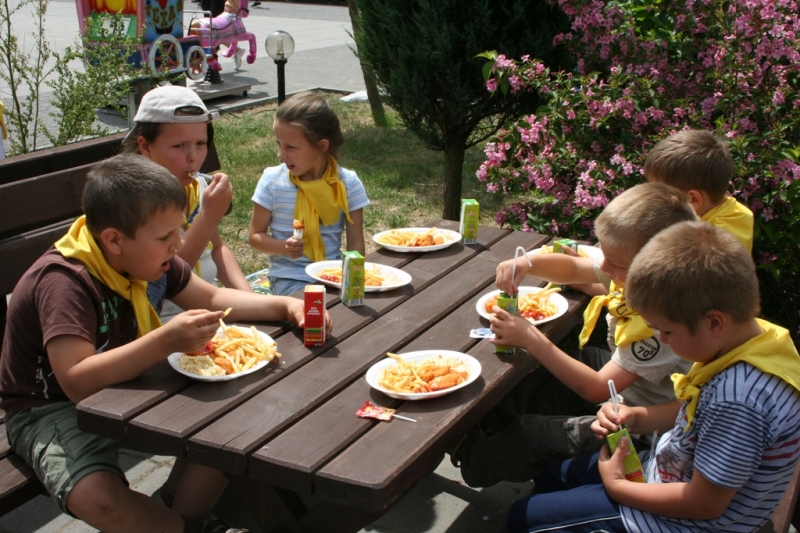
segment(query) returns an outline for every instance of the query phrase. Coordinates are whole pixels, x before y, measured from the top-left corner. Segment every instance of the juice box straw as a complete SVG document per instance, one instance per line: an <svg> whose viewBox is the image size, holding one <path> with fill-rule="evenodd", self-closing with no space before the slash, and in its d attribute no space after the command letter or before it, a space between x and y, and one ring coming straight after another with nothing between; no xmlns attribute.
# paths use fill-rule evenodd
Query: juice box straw
<svg viewBox="0 0 800 533"><path fill-rule="evenodd" d="M610 393L610 397L612 401L613 405L614 412L618 415L619 413L618 398L616 390L614 380L608 380L608 385Z"/></svg>

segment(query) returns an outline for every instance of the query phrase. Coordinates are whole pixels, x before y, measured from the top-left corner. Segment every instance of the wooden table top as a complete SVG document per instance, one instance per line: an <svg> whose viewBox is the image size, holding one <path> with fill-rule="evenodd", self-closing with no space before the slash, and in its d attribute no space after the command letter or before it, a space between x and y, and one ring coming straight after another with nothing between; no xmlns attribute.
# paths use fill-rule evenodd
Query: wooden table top
<svg viewBox="0 0 800 533"><path fill-rule="evenodd" d="M302 331L284 324L257 326L275 338L283 360L256 373L226 382L204 383L184 377L163 362L135 380L99 392L77 405L80 429L137 445L153 453L173 455L302 494L315 494L317 498L365 513L384 513L424 475L433 470L454 441L473 426L499 399L537 365L528 354L496 355L490 341L469 338L469 329L488 325L476 314L476 300L494 288L496 264L513 256L517 246L534 249L548 240L546 236L481 226L478 245L455 244L437 252L407 254L378 250L366 259L399 268L412 275L412 283L394 291L366 294L365 306L349 308L339 303L338 290L328 287L328 308L334 321L333 337L322 348L306 348L302 341ZM401 402L370 388L365 379L366 370L389 352L400 353L426 349L451 350L468 353L479 360L483 370L476 383L434 400ZM567 290L570 310L562 317L541 327L552 338L560 339L579 322L588 296ZM399 420L384 422L356 417L355 412L368 399L417 420L417 424ZM436 221L438 227L458 230L456 222ZM530 277L526 285L542 283Z"/></svg>

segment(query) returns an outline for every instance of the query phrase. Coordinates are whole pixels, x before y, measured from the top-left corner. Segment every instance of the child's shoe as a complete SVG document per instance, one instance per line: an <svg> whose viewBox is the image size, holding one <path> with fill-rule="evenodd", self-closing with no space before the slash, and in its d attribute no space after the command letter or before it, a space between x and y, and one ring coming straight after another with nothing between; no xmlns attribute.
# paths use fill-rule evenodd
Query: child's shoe
<svg viewBox="0 0 800 533"><path fill-rule="evenodd" d="M234 62L235 70L238 71L240 70L242 63L242 58L245 52L244 48L238 47L235 53L234 54Z"/></svg>

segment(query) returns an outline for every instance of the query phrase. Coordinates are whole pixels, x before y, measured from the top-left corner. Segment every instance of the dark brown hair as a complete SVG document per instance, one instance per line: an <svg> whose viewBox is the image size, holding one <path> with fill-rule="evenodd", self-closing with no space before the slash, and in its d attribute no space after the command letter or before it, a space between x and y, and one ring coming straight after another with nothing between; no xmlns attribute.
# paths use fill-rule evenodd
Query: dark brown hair
<svg viewBox="0 0 800 533"><path fill-rule="evenodd" d="M338 149L344 144L344 137L342 133L339 118L326 100L312 91L306 91L297 94L284 101L279 107L274 118L275 122L285 125L295 126L301 130L306 138L313 146L317 146L319 142L324 139L329 142L328 151L333 157L337 157Z"/></svg>

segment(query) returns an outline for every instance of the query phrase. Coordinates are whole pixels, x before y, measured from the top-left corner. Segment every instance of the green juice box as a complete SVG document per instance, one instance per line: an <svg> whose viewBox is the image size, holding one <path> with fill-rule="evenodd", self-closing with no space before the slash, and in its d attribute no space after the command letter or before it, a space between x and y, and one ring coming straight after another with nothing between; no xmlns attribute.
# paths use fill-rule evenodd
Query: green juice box
<svg viewBox="0 0 800 533"><path fill-rule="evenodd" d="M343 304L349 307L361 306L364 305L365 282L365 258L357 251L348 251L343 253L341 300Z"/></svg>
<svg viewBox="0 0 800 533"><path fill-rule="evenodd" d="M629 433L627 427L621 426L620 430L609 434L605 437L611 452L613 454L620 440L624 435L628 440L628 453L624 458L625 477L630 481L646 483L646 479L643 471L643 467L634 447Z"/></svg>
<svg viewBox="0 0 800 533"><path fill-rule="evenodd" d="M479 203L474 199L462 199L461 205L460 224L459 232L462 236L462 240L463 244L476 244L477 240L479 221Z"/></svg>
<svg viewBox="0 0 800 533"><path fill-rule="evenodd" d="M578 251L578 242L574 240L570 239L562 239L553 241L553 253L563 253L562 248L570 248L577 253Z"/></svg>
<svg viewBox="0 0 800 533"><path fill-rule="evenodd" d="M517 296L511 296L504 292L501 292L498 297L496 305L514 316L517 312L517 305L518 301ZM512 354L516 351L514 347L502 346L495 345L495 349L494 353L499 354Z"/></svg>

